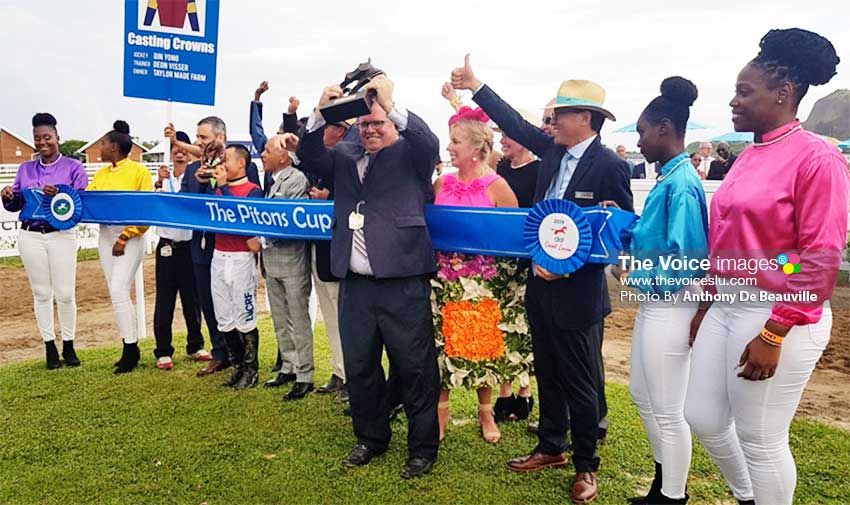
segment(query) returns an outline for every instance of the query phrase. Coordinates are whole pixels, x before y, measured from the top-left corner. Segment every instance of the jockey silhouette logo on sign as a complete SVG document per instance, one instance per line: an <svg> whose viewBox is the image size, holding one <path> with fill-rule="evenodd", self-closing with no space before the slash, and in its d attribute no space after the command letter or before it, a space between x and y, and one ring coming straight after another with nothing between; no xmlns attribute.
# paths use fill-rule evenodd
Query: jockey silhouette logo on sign
<svg viewBox="0 0 850 505"><path fill-rule="evenodd" d="M207 0L149 0L146 5L139 1L139 30L204 37L204 20Z"/></svg>

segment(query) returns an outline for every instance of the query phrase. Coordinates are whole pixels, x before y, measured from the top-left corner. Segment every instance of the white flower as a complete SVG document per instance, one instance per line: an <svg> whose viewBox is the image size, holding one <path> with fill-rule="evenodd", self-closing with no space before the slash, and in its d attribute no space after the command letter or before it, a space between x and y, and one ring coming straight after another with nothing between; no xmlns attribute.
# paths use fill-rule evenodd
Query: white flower
<svg viewBox="0 0 850 505"><path fill-rule="evenodd" d="M513 364L519 364L523 362L523 358L521 354L520 353L515 351L510 351L512 352L507 353L506 358Z"/></svg>
<svg viewBox="0 0 850 505"><path fill-rule="evenodd" d="M471 300L479 298L494 298L492 292L488 289L474 280L462 277L459 280L464 291L463 296L461 300Z"/></svg>
<svg viewBox="0 0 850 505"><path fill-rule="evenodd" d="M529 375L527 371L523 371L518 377L520 387L526 387L530 386L530 379Z"/></svg>

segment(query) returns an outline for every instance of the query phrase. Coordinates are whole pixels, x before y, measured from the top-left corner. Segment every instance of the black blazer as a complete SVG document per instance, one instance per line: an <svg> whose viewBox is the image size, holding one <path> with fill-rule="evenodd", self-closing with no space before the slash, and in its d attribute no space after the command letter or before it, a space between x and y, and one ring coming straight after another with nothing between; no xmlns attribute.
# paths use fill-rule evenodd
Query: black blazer
<svg viewBox="0 0 850 505"><path fill-rule="evenodd" d="M194 231L192 236L191 253L193 263L207 265L211 264L215 241L215 232ZM201 166L200 162L196 161L188 165L182 180L180 192L187 193L210 194L215 194L215 189L211 188L210 184L200 184L195 177L195 173ZM259 186L261 185L256 165L252 162L248 167L247 174L249 181ZM205 248L201 249L201 241L205 236Z"/></svg>
<svg viewBox="0 0 850 505"><path fill-rule="evenodd" d="M408 125L394 144L376 152L363 184L359 179L355 163L365 155L363 147L345 141L328 150L323 144L323 127L303 136L298 154L303 170L334 181L334 215L331 245L331 270L334 276L344 278L349 270L353 231L348 228L349 215L360 201L365 202L360 209L365 219L364 231L372 271L377 278L394 278L428 274L436 271L436 262L430 236L424 219L424 207L432 187L431 177L437 162L439 150L439 140L418 116L408 111Z"/></svg>
<svg viewBox="0 0 850 505"><path fill-rule="evenodd" d="M552 315L560 329L582 329L602 321L611 311L603 264L588 263L565 279L545 281L530 274L526 300ZM594 206L603 200L613 200L624 210L633 211L633 199L630 187L630 172L628 163L617 156L615 152L602 145L601 139L598 135L582 156L566 189L564 198L584 207ZM555 143L553 138L525 120L485 84L472 98L482 108L507 136L523 145L541 158L534 196L535 203L542 201L552 181L557 175L566 147ZM535 311L529 310L529 316L534 318Z"/></svg>

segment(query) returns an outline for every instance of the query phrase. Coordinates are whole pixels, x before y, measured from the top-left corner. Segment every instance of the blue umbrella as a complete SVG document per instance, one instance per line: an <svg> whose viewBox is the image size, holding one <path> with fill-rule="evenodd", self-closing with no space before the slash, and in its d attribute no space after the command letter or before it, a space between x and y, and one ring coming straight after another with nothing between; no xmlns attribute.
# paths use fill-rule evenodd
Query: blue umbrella
<svg viewBox="0 0 850 505"><path fill-rule="evenodd" d="M838 147L843 150L850 150L850 139L847 139L839 144Z"/></svg>
<svg viewBox="0 0 850 505"><path fill-rule="evenodd" d="M713 142L746 142L750 143L753 142L754 136L752 132L730 132L725 134L715 137L710 140Z"/></svg>
<svg viewBox="0 0 850 505"><path fill-rule="evenodd" d="M636 133L636 122L628 125L614 131L614 133ZM706 125L692 121L688 121L686 128L686 130L690 130L707 129Z"/></svg>

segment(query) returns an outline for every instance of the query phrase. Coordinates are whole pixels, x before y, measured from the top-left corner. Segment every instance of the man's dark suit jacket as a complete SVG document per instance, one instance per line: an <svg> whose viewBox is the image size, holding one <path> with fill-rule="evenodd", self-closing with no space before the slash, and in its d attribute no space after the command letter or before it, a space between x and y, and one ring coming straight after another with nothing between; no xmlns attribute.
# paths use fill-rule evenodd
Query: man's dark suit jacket
<svg viewBox="0 0 850 505"><path fill-rule="evenodd" d="M647 164L646 162L642 162L632 167L631 179L647 179L646 168ZM656 179L659 175L657 166L656 164L655 173Z"/></svg>
<svg viewBox="0 0 850 505"><path fill-rule="evenodd" d="M408 125L395 143L375 153L365 180L360 183L356 163L364 154L363 147L345 141L328 150L323 144L323 127L302 137L298 153L302 170L312 172L326 180L332 179L334 186L334 215L331 245L331 270L334 276L344 278L349 270L353 231L348 228L349 214L353 212L358 202L364 202L360 209L365 219L364 233L371 267L376 278L398 278L431 273L436 270L436 260L424 216L424 206L432 187L431 177L437 162L439 150L439 140L418 116L408 111Z"/></svg>
<svg viewBox="0 0 850 505"><path fill-rule="evenodd" d="M191 253L193 263L209 265L211 263L215 241L215 233L211 232L194 231L192 236ZM188 165L182 180L180 192L184 193L215 194L215 189L211 188L210 184L200 184L195 177L195 173L201 166L200 162L196 161ZM247 176L249 181L261 187L257 166L252 161L247 170ZM201 250L201 241L204 236L206 237L205 242L205 248Z"/></svg>
<svg viewBox="0 0 850 505"><path fill-rule="evenodd" d="M617 156L615 152L601 145L601 140L598 135L582 156L565 191L564 198L584 207L596 206L602 200L616 201L622 210L633 211L633 199L630 187L630 173L628 163ZM611 310L604 270L605 265L588 263L567 278L551 281L545 285L551 289L552 304L549 309L559 327L566 329L579 329L588 327L603 320ZM541 159L534 196L534 203L544 200L550 184L557 176L566 147L555 143L553 138L525 120L485 84L472 98L483 109L507 136L529 149ZM530 275L529 297L534 295L532 286L540 283Z"/></svg>

